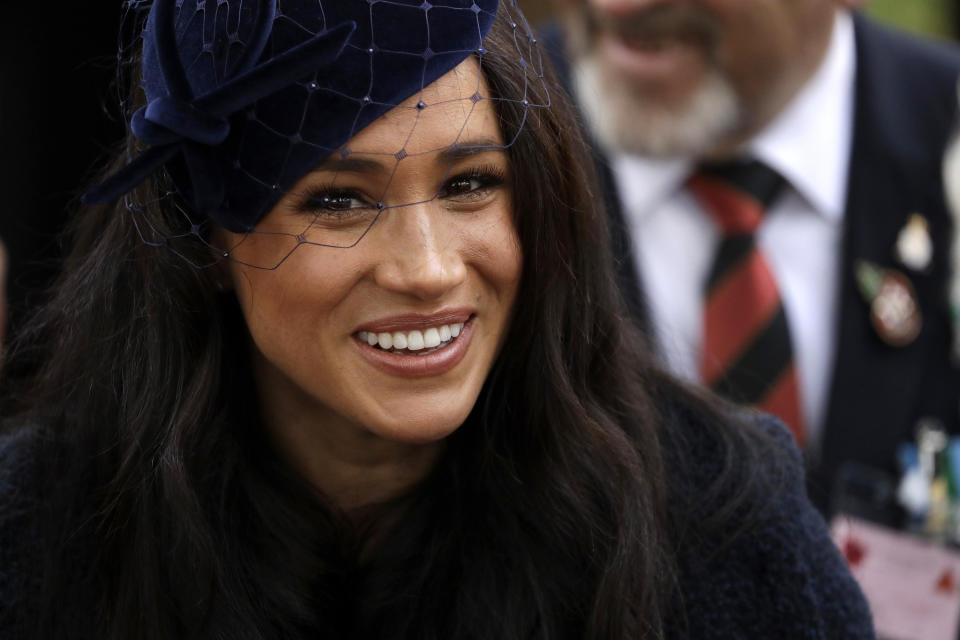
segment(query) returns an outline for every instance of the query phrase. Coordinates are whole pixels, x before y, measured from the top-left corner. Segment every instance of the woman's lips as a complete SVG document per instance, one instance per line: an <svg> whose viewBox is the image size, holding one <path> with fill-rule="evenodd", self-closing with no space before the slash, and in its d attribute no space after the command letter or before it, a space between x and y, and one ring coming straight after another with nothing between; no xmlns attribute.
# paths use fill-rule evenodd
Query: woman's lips
<svg viewBox="0 0 960 640"><path fill-rule="evenodd" d="M443 309L431 314L411 314L392 316L366 323L356 328L355 332L363 331L377 333L419 330L423 331L433 327L458 323L465 323L475 313L472 308L463 307Z"/></svg>
<svg viewBox="0 0 960 640"><path fill-rule="evenodd" d="M380 332L360 331L354 334L354 341L363 357L374 366L389 374L408 377L424 377L442 375L456 366L465 356L470 344L475 323L472 314L462 322L432 324L423 329L413 329L409 331ZM397 343L397 337L402 337L401 342ZM463 318L461 313L457 318Z"/></svg>

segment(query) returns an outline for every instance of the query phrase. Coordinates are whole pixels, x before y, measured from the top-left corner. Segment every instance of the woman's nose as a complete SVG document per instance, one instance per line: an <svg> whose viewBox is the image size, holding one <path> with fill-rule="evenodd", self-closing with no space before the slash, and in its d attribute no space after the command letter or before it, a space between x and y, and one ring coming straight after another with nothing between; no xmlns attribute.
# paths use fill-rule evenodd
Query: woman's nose
<svg viewBox="0 0 960 640"><path fill-rule="evenodd" d="M390 218L380 231L382 235L383 256L375 271L375 281L382 288L424 300L438 299L464 281L466 274L466 267L453 223L437 210L434 201L421 204L398 208L390 212Z"/></svg>

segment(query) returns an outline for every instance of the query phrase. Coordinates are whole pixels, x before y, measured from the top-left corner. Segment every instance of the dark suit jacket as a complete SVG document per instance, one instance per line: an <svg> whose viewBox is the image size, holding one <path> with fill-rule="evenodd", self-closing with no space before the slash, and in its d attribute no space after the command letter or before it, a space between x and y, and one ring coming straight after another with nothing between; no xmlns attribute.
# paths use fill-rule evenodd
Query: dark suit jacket
<svg viewBox="0 0 960 640"><path fill-rule="evenodd" d="M898 443L913 439L918 420L934 417L952 432L960 432L960 372L950 361L951 328L946 293L951 268L948 260L952 223L944 198L941 171L942 154L955 126L957 76L960 72L960 49L934 45L887 30L858 15L855 19L857 61L854 128L842 257L837 343L821 457L808 476L812 500L827 512L840 469L852 461L896 475L895 453ZM860 294L854 275L854 264L863 259L905 272L913 282L924 318L922 332L912 344L899 349L880 341L870 322L869 305ZM643 327L649 322L631 251L629 235L609 168L599 154L598 165L607 198L617 270L629 306ZM934 262L926 273L910 272L897 263L893 253L897 236L913 212L925 215L934 244ZM543 39L565 82L570 72L563 57L562 31L555 25L544 28Z"/></svg>

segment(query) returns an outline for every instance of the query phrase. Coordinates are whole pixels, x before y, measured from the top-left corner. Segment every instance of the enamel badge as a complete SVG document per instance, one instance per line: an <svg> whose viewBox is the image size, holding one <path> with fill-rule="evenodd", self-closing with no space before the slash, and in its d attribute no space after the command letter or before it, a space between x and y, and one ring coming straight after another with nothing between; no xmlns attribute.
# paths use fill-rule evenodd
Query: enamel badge
<svg viewBox="0 0 960 640"><path fill-rule="evenodd" d="M885 269L871 262L862 261L857 264L856 277L861 293L870 305L871 322L879 338L885 343L894 347L904 347L912 343L918 336L922 327L922 316L915 290L909 279L900 271L892 269Z"/></svg>
<svg viewBox="0 0 960 640"><path fill-rule="evenodd" d="M930 235L929 224L925 217L918 213L913 213L906 224L901 230L898 235L895 247L896 258L905 266L911 270L921 272L927 270L932 262L933 254L933 243Z"/></svg>

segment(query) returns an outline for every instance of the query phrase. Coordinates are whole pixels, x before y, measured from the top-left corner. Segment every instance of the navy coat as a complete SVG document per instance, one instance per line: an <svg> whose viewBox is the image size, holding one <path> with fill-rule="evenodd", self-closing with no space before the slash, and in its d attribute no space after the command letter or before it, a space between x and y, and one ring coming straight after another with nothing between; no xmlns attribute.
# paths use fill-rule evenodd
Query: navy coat
<svg viewBox="0 0 960 640"><path fill-rule="evenodd" d="M870 613L864 597L830 539L823 519L806 498L800 456L786 427L771 417L759 416L759 438L765 451L757 468L750 469L775 486L744 505L745 511L758 513L744 529L736 518L729 519L730 531L706 537L702 522L718 504L701 500L717 480L719 442L713 429L680 405L662 411L667 439L664 450L672 509L670 538L679 550L679 601L667 612L665 634L669 640L726 640L751 638L871 640L874 636ZM15 618L23 608L24 595L36 573L36 540L32 532L32 511L39 506L32 487L31 458L36 448L37 430L22 430L0 436L0 640L26 640L23 623ZM86 637L90 629L77 628L78 637Z"/></svg>

